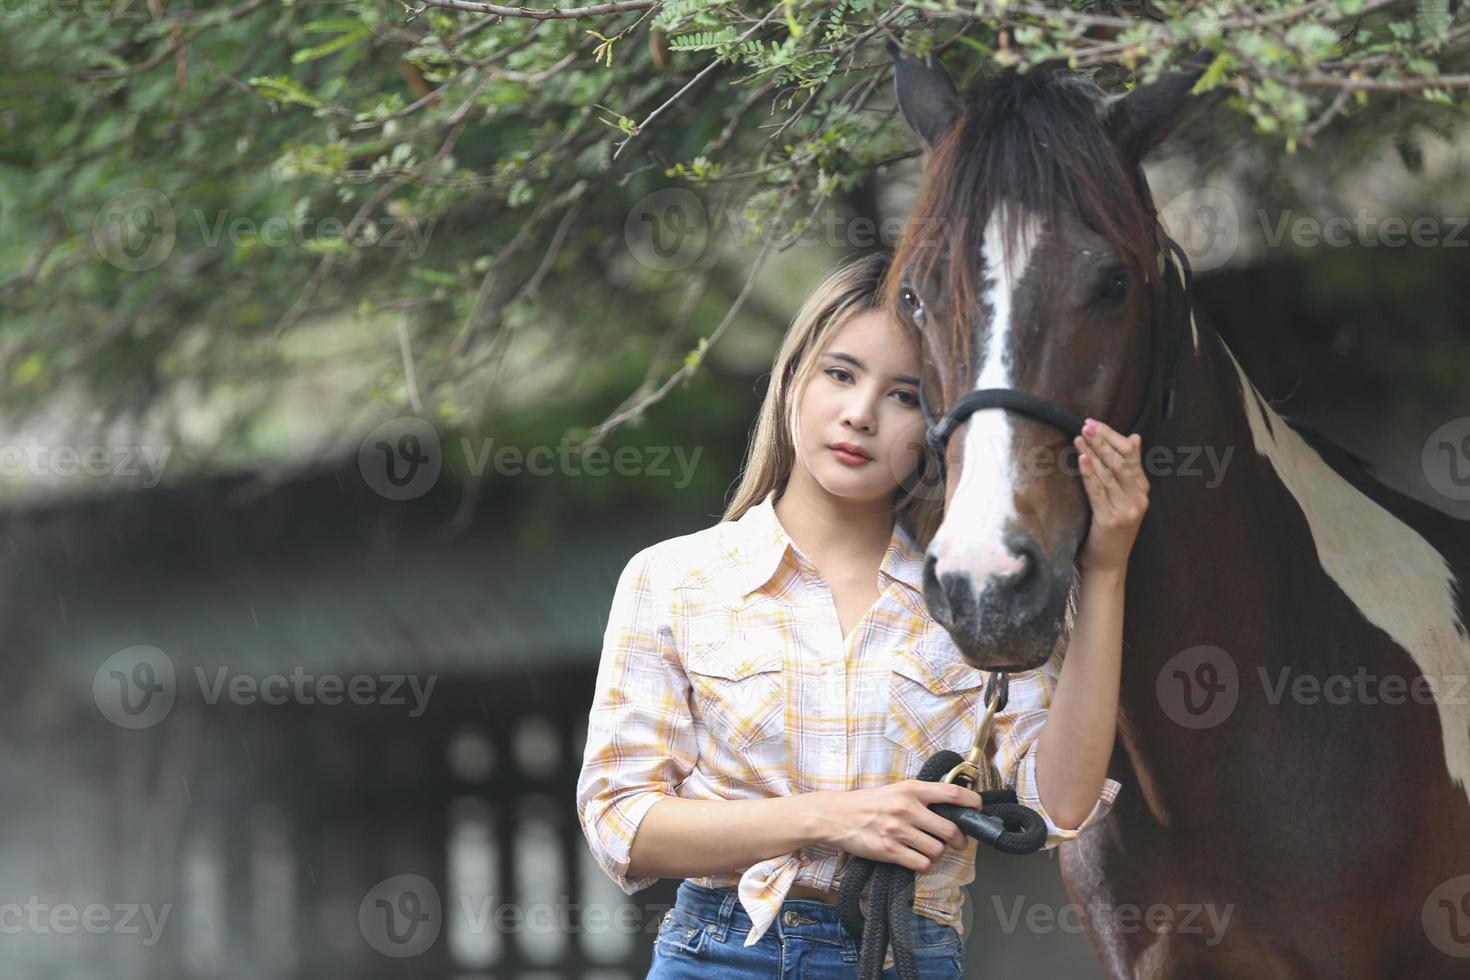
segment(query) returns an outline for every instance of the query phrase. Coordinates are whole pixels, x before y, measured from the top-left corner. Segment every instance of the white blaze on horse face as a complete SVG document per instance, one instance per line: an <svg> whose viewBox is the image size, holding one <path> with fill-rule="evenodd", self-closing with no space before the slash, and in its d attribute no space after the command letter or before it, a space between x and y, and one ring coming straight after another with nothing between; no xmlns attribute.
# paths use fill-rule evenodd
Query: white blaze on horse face
<svg viewBox="0 0 1470 980"><path fill-rule="evenodd" d="M1022 571L1024 563L1003 543L1004 532L1015 525L1016 470L1012 450L1012 420L1009 412L996 408L983 408L970 416L963 432L963 459L960 478L933 543L936 575L955 572L969 573L976 594L983 592L991 576L1009 576ZM1018 214L1019 229L1017 250L1008 254L1004 242L1009 209L1002 203L988 221L984 238L986 281L985 303L991 312L987 337L973 389L1013 387L1009 346L1017 293L1043 229L1038 215Z"/></svg>
<svg viewBox="0 0 1470 980"><path fill-rule="evenodd" d="M1384 631L1410 655L1431 689L1439 715L1447 770L1470 799L1470 699L1463 688L1470 671L1470 639L1461 638L1456 627L1460 622L1455 602L1456 575L1446 560L1424 537L1345 480L1261 398L1227 346L1220 340L1237 371L1255 450L1267 459L1304 514L1322 567L1367 620ZM1416 686L1409 678L1410 695Z"/></svg>

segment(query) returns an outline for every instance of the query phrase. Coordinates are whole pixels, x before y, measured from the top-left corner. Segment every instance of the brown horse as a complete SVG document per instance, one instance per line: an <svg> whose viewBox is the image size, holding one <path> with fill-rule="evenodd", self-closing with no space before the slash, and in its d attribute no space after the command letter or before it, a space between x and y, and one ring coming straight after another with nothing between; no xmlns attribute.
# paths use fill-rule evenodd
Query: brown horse
<svg viewBox="0 0 1470 980"><path fill-rule="evenodd" d="M941 408L974 389L1009 388L1121 427L1140 416L1151 503L1128 566L1119 729L1109 773L1124 786L1111 813L1062 850L1062 874L1096 954L1112 977L1424 978L1470 975L1470 661L1465 582L1470 573L1470 526L1379 484L1357 459L1272 409L1186 292L1187 270L1167 254L1140 162L1183 115L1202 63L1113 97L1089 81L1063 72L1006 73L962 97L942 67L891 50L901 110L927 150L926 176L885 288L891 308L923 333L926 389ZM947 514L925 557L925 598L967 659L981 669L1029 669L1064 648L1076 556L1090 516L1067 433L1034 418L991 406L972 414L945 448ZM1150 332L1156 321L1179 355L1170 386ZM1173 387L1172 413L1144 403L1146 394ZM1226 462L1214 481L1204 459Z"/></svg>

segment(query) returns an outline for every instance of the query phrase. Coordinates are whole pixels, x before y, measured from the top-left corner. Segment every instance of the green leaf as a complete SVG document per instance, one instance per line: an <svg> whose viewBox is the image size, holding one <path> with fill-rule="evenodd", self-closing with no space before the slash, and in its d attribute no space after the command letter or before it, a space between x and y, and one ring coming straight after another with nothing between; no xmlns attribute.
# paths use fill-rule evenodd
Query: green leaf
<svg viewBox="0 0 1470 980"><path fill-rule="evenodd" d="M783 0L784 4L784 14L788 29L790 38L795 39L800 37L802 33L802 29L795 18L793 7L793 0Z"/></svg>
<svg viewBox="0 0 1470 980"><path fill-rule="evenodd" d="M409 275L413 278L434 285L444 286L450 288L456 288L462 285L460 277L440 270L428 269L415 266L409 270Z"/></svg>
<svg viewBox="0 0 1470 980"><path fill-rule="evenodd" d="M298 83L286 76L257 76L249 79L249 84L256 89L264 98L277 102L302 105L312 108L320 108L324 105L320 100L306 92Z"/></svg>
<svg viewBox="0 0 1470 980"><path fill-rule="evenodd" d="M684 359L685 364L693 371L697 371L708 349L708 337L701 337L698 344L697 348L687 353Z"/></svg>
<svg viewBox="0 0 1470 980"><path fill-rule="evenodd" d="M1199 94L1213 89L1220 83L1224 76L1226 68L1230 65L1232 58L1227 52L1218 53L1190 91L1194 94Z"/></svg>
<svg viewBox="0 0 1470 980"><path fill-rule="evenodd" d="M370 32L366 26L358 23L355 29L345 33L314 47L294 52L291 59L293 64L298 64L319 59L333 54L370 36Z"/></svg>
<svg viewBox="0 0 1470 980"><path fill-rule="evenodd" d="M691 51L699 51L711 49L733 42L738 35L733 27L716 32L701 31L684 34L669 38L669 46L672 50Z"/></svg>
<svg viewBox="0 0 1470 980"><path fill-rule="evenodd" d="M1418 0L1418 15L1420 34L1437 44L1443 43L1449 32L1453 22L1448 0Z"/></svg>
<svg viewBox="0 0 1470 980"><path fill-rule="evenodd" d="M12 372L12 378L15 383L23 385L28 383L38 377L44 369L46 361L44 353L36 350L25 355L16 365Z"/></svg>

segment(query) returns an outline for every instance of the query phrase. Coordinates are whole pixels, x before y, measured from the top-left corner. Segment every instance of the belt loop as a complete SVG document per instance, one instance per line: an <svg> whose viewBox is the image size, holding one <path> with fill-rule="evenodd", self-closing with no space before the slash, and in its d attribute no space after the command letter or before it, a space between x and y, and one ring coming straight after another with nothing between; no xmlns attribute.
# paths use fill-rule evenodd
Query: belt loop
<svg viewBox="0 0 1470 980"><path fill-rule="evenodd" d="M720 889L722 896L715 933L713 937L717 942L725 942L728 934L730 921L738 899L737 895L725 889Z"/></svg>

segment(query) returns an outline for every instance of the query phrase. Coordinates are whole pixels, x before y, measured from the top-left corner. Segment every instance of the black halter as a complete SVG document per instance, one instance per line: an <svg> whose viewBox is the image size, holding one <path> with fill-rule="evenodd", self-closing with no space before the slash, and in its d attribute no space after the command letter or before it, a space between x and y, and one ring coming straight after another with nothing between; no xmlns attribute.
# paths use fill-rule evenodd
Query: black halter
<svg viewBox="0 0 1470 980"><path fill-rule="evenodd" d="M1082 433L1084 420L1053 403L1032 394L1014 389L992 388L969 392L936 420L926 400L921 370L919 389L920 405L926 425L926 443L939 462L939 473L943 473L945 451L952 435L973 413L983 408L996 407L1014 411L1049 423L1074 437ZM1164 302L1155 300L1151 303L1150 358L1147 389L1138 415L1131 426L1120 431L1125 435L1140 431L1149 416L1158 382L1156 369L1169 313L1167 299L1173 292L1167 253L1172 252L1183 272L1183 308L1187 316L1192 309L1192 272L1183 249L1159 229L1166 253ZM1172 418L1175 400L1174 376L1186 328L1182 328L1176 333L1164 373L1161 409L1163 418ZM926 466L922 457L919 465L902 483L910 493Z"/></svg>

